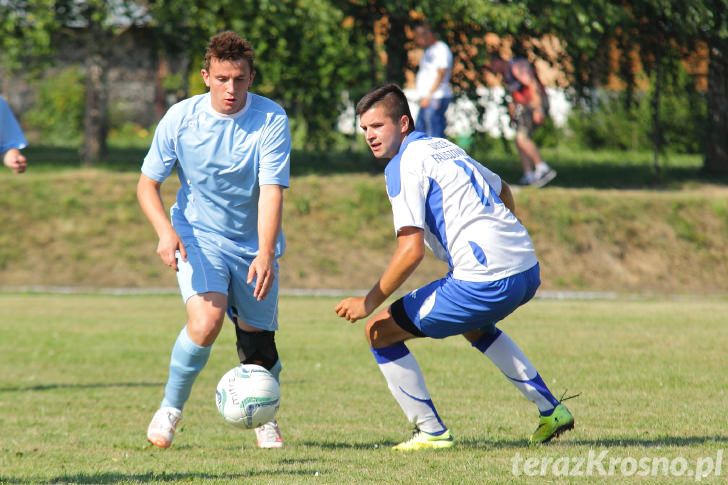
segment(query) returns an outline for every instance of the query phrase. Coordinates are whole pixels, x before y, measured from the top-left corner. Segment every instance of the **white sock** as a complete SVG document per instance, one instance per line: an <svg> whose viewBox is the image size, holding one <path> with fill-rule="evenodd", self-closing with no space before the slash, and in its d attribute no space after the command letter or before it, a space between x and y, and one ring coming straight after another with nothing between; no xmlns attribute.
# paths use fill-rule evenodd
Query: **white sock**
<svg viewBox="0 0 728 485"><path fill-rule="evenodd" d="M486 334L472 345L479 350L489 358L525 397L537 405L540 412L548 414L559 402L551 393L537 371L514 341L500 330L496 328L492 334Z"/></svg>
<svg viewBox="0 0 728 485"><path fill-rule="evenodd" d="M420 430L431 434L439 435L446 431L446 428L440 419L436 411L426 387L419 365L403 342L392 346L378 349L371 349L382 373L387 381L390 390L410 422L415 424Z"/></svg>

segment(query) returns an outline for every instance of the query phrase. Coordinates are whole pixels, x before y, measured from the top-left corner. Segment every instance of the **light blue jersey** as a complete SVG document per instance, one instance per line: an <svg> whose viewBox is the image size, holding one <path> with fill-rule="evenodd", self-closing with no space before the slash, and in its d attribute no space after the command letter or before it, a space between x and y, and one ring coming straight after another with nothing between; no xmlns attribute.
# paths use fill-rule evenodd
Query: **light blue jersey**
<svg viewBox="0 0 728 485"><path fill-rule="evenodd" d="M0 96L0 155L13 148L22 149L26 147L27 143L21 128L14 116L5 100Z"/></svg>
<svg viewBox="0 0 728 485"><path fill-rule="evenodd" d="M189 98L172 106L159 123L151 146L142 166L142 173L158 182L164 181L176 166L181 184L176 203L171 209L172 220L175 225L187 223L195 233L202 233L207 237L222 236L233 241L247 256L254 257L258 251L258 202L260 185L289 185L291 139L287 114L278 104L264 97L249 93L244 108L231 115L221 114L212 108L209 93ZM285 248L285 240L281 230L276 246L276 257L281 257Z"/></svg>

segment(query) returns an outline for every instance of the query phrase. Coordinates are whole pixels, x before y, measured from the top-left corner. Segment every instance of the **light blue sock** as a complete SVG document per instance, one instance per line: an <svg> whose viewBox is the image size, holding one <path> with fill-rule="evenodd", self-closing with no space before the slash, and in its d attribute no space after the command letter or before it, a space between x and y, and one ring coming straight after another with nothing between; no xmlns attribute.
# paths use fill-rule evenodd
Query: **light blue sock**
<svg viewBox="0 0 728 485"><path fill-rule="evenodd" d="M435 408L425 384L419 365L403 342L389 347L375 349L371 349L382 373L387 381L390 390L411 423L415 424L420 430L435 435L443 434L447 429L442 422Z"/></svg>
<svg viewBox="0 0 728 485"><path fill-rule="evenodd" d="M279 358L270 370L269 370L271 373L279 383L280 385L280 378L279 380L280 373L282 369L282 365L280 360Z"/></svg>
<svg viewBox="0 0 728 485"><path fill-rule="evenodd" d="M169 369L169 377L166 385L164 398L161 403L162 407L169 406L182 410L189 397L195 379L207 362L210 354L212 345L204 347L197 345L189 338L186 325L178 336L172 351Z"/></svg>

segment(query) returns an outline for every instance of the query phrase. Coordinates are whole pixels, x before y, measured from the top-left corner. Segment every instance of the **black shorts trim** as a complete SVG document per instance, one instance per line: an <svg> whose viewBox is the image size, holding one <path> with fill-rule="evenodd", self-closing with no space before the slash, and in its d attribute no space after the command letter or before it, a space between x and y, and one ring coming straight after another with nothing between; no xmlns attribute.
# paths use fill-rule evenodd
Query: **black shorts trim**
<svg viewBox="0 0 728 485"><path fill-rule="evenodd" d="M416 327L406 313L404 306L404 297L395 301L390 307L390 312L396 324L404 330L418 337L427 337L420 329Z"/></svg>

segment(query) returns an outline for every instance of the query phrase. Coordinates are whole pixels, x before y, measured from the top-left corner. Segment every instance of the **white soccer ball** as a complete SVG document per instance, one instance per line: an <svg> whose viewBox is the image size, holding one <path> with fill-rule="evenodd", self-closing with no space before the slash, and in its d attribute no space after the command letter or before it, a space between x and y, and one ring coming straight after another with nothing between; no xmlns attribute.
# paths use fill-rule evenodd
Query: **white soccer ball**
<svg viewBox="0 0 728 485"><path fill-rule="evenodd" d="M216 402L218 410L226 422L241 428L255 428L273 419L279 407L280 401L280 390L279 383L271 373L261 366L250 364L242 364L226 372L218 383L216 394Z"/></svg>

